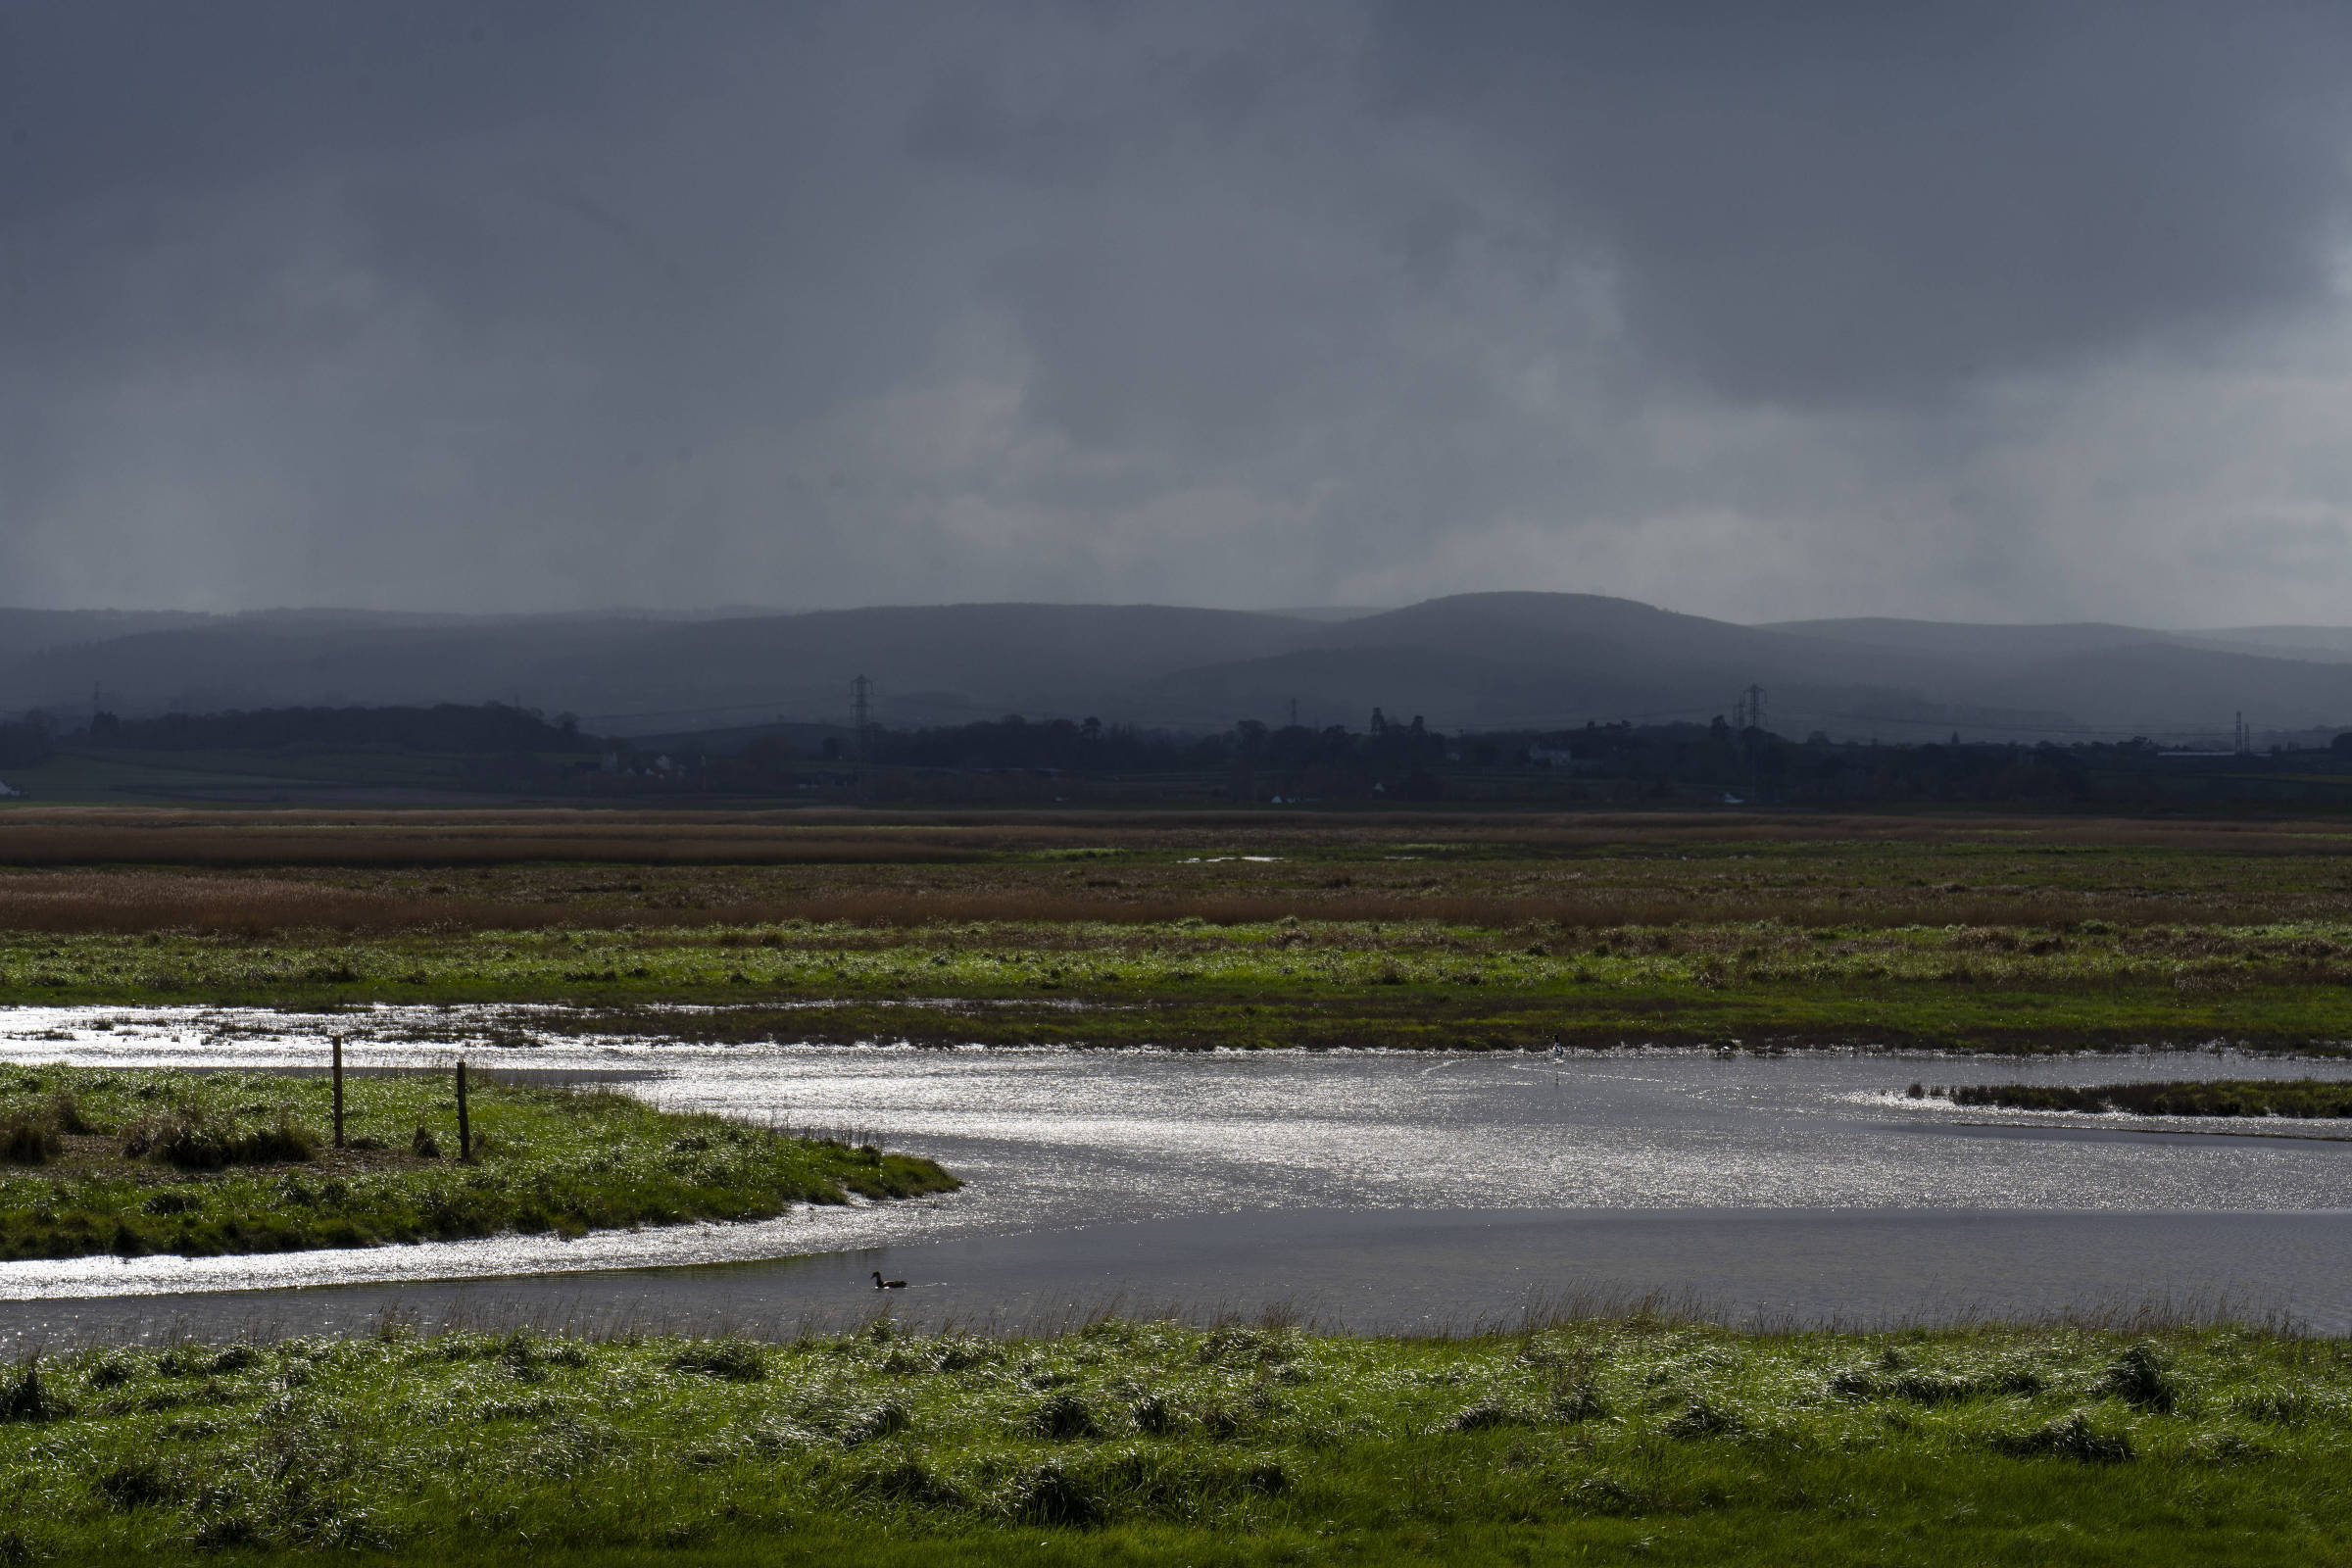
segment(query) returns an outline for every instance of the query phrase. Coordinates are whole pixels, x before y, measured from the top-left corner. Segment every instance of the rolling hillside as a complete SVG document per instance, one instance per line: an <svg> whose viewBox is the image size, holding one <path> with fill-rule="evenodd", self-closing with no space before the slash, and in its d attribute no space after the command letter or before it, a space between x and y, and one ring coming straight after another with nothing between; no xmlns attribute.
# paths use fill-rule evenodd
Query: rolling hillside
<svg viewBox="0 0 2352 1568"><path fill-rule="evenodd" d="M1014 712L1206 730L1245 718L1362 727L1374 707L1447 729L1712 718L1752 683L1765 689L1771 728L1914 741L1957 730L1977 739L2225 735L2239 710L2258 731L2352 727L2352 632L2301 626L2186 633L2099 624L1994 626L1863 618L1746 626L1587 594L1458 595L1375 613L1249 612L1173 607L997 604L688 617L611 613L494 617L315 611L220 616L0 611L0 713L43 708L74 723L88 713L94 690L123 714L292 705L503 701L579 715L587 727L626 734L849 716L853 676L871 677L876 716L896 726L952 723Z"/></svg>

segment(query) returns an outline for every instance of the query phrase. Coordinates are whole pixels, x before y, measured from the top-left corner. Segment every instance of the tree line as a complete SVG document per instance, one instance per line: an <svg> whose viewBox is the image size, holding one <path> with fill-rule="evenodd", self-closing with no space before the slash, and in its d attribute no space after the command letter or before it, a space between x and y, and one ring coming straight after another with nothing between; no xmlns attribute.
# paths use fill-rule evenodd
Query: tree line
<svg viewBox="0 0 2352 1568"><path fill-rule="evenodd" d="M122 719L101 711L84 729L64 733L39 713L0 725L0 767L31 766L61 747L133 751L386 750L466 757L472 788L508 793L748 795L853 791L866 799L1202 799L1268 801L1535 801L1592 805L1736 804L1836 807L1941 803L2051 808L2251 802L2352 805L2352 732L2322 748L2249 755L2173 753L2142 737L2121 742L1861 744L1815 733L1801 741L1726 721L1442 733L1417 716L1396 720L1374 708L1362 729L1242 721L1215 733L1013 714L960 725L799 732L799 744L780 731L634 741L586 734L573 716L493 704L286 708Z"/></svg>

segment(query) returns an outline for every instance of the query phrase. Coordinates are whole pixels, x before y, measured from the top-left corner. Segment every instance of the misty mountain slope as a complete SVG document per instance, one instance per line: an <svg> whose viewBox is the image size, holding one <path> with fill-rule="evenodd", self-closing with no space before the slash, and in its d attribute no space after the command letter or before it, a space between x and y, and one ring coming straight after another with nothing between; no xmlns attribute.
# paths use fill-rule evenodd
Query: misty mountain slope
<svg viewBox="0 0 2352 1568"><path fill-rule="evenodd" d="M2121 648L2179 641L2183 636L2124 625L2092 622L2009 625L1943 622L1883 617L1775 622L1768 629L1844 647L1850 659L1856 650L1935 661L1942 665L1941 678L1948 679L1978 671L2019 673L2045 661Z"/></svg>
<svg viewBox="0 0 2352 1568"><path fill-rule="evenodd" d="M563 625L500 622L418 626L382 623L361 617L237 617L231 620L48 649L0 668L0 706L72 705L95 684L103 684L112 705L128 713L159 710L174 703L192 710L330 703L369 704L501 700L519 695L523 684L618 644L633 645L642 628L632 623Z"/></svg>
<svg viewBox="0 0 2352 1568"><path fill-rule="evenodd" d="M207 623L220 618L199 613L172 612L63 611L0 608L0 662L29 656L46 649L106 640L152 630Z"/></svg>
<svg viewBox="0 0 2352 1568"><path fill-rule="evenodd" d="M2352 663L2316 662L2164 644L2146 644L2089 652L2043 662L2014 677L1988 683L1984 690L1985 700L2040 704L2075 715L2083 722L2107 730L2229 732L2238 711L2256 728L2295 729L2352 725Z"/></svg>
<svg viewBox="0 0 2352 1568"><path fill-rule="evenodd" d="M1509 661L1421 645L1309 649L1186 670L1146 686L1137 695L1138 711L1169 723L1210 722L1215 714L1254 716L1271 723L1284 722L1295 701L1302 723L1315 727L1342 724L1360 731L1376 707L1397 723L1421 714L1435 727L1449 729L1470 725L1552 726L1595 716L1688 716L1688 693L1676 686L1544 662Z"/></svg>
<svg viewBox="0 0 2352 1568"><path fill-rule="evenodd" d="M2169 639L2193 646L2271 657L2331 662L2352 662L2352 626L2280 626L2227 628L2175 634Z"/></svg>
<svg viewBox="0 0 2352 1568"><path fill-rule="evenodd" d="M619 657L585 658L550 684L575 694L568 705L585 713L628 713L723 705L765 706L799 719L846 716L852 679L862 672L874 682L875 713L895 724L965 719L1010 711L1076 713L1107 706L1106 717L1125 716L1136 686L1206 658L1253 656L1293 646L1314 630L1305 622L1261 613L1149 606L969 605L872 609L712 622L669 629Z"/></svg>
<svg viewBox="0 0 2352 1568"><path fill-rule="evenodd" d="M1941 661L1905 654L1858 662L1850 645L1774 628L1752 627L1671 612L1629 600L1591 595L1501 592L1452 596L1346 623L1317 640L1327 645L1386 644L1441 648L1505 662L1577 662L1615 680L1683 691L1683 701L1726 705L1747 683L1912 689L1938 696L1951 671Z"/></svg>
<svg viewBox="0 0 2352 1568"><path fill-rule="evenodd" d="M894 726L962 722L1008 712L1207 729L1248 717L1280 724L1296 700L1304 722L1363 727L1373 708L1446 728L1726 717L1751 681L1766 689L1770 724L1785 733L1922 739L1958 729L1974 738L2226 732L2237 710L2259 727L2352 726L2352 663L2233 652L2171 634L2101 625L2016 627L1860 619L1752 628L1593 595L1500 593L1456 596L1343 619L1159 606L973 604L699 618L629 615L450 616L307 612L147 620L103 615L0 620L0 711L45 706L77 722L97 685L123 714L297 705L514 701L622 735L786 720L839 722L849 717L853 676L873 680L873 717ZM2328 628L2248 628L2230 637L2326 650Z"/></svg>
<svg viewBox="0 0 2352 1568"><path fill-rule="evenodd" d="M760 715L834 717L849 712L851 678L863 672L875 681L877 710L899 724L1118 700L1128 685L1217 657L1247 657L1290 646L1313 630L1307 622L1250 612L1159 607L983 605L861 610L707 621L541 616L407 625L360 615L247 616L47 650L0 665L0 708L82 705L97 683L126 711L310 704L506 700L615 721Z"/></svg>
<svg viewBox="0 0 2352 1568"><path fill-rule="evenodd" d="M1186 716L1223 711L1276 718L1296 699L1303 721L1363 723L1375 705L1399 721L1420 712L1436 727L1558 727L1592 721L1702 721L1729 713L1750 681L1766 686L1770 722L1798 734L1818 726L1913 736L1964 724L1976 730L2026 733L2068 728L2074 721L2062 712L1980 704L1931 661L1856 657L1849 648L1662 612L1631 602L1588 596L1497 594L1455 597L1336 627L1346 647L1319 646L1270 657L1187 670L1153 684L1143 696L1148 710Z"/></svg>

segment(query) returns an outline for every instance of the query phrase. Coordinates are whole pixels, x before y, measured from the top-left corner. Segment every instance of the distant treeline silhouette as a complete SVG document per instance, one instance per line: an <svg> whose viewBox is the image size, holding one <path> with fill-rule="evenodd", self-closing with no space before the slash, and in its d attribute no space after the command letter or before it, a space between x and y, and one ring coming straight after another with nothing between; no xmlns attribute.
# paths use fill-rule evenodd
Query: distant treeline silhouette
<svg viewBox="0 0 2352 1568"><path fill-rule="evenodd" d="M1396 802L1521 803L1610 808L1750 805L1839 808L1940 804L2047 809L2352 805L2352 733L2324 748L2239 753L2169 751L2154 741L1861 743L1815 732L1802 741L1724 721L1443 733L1416 716L1396 721L1374 708L1362 729L1242 722L1213 735L1072 718L1030 719L1016 714L962 725L824 733L820 726L630 740L583 734L574 717L492 703L423 707L311 707L125 718L100 711L85 729L64 735L40 713L0 726L0 767L34 766L59 748L153 752L389 751L463 757L462 786L493 795L834 799L948 806L967 803Z"/></svg>
<svg viewBox="0 0 2352 1568"><path fill-rule="evenodd" d="M1723 721L1442 734L1417 719L1395 723L1376 709L1365 730L1240 723L1220 734L1193 735L1063 719L1029 721L1016 716L961 726L866 732L864 792L874 800L1016 794L1020 785L973 775L1048 774L1047 794L1084 800L1086 779L1161 780L1166 799L1188 792L1250 800L1546 801L1626 806L1726 802L1830 807L1934 803L2052 807L2226 802L2352 805L2352 735L2319 752L2176 754L2152 742L1864 744L1814 734L1802 741ZM672 743L676 757L693 764L676 777L718 792L751 793L786 786L803 771L858 761L855 737L828 739L812 756L796 754L779 736L765 736L732 753L705 755L690 736Z"/></svg>
<svg viewBox="0 0 2352 1568"><path fill-rule="evenodd" d="M1356 733L1342 726L1274 728L1255 720L1244 720L1222 734L1195 735L1102 724L1099 719L1029 721L1018 715L959 726L904 731L874 730L868 738L872 760L886 764L930 767L1052 768L1072 771L1173 772L1224 768L1240 760L1275 768L1360 765L1406 767L1443 761L1446 751L1446 737L1428 730L1421 718L1393 724L1375 708L1368 730Z"/></svg>
<svg viewBox="0 0 2352 1568"><path fill-rule="evenodd" d="M19 767L34 765L46 760L52 754L53 746L50 726L41 715L36 714L21 720L0 723L0 766Z"/></svg>

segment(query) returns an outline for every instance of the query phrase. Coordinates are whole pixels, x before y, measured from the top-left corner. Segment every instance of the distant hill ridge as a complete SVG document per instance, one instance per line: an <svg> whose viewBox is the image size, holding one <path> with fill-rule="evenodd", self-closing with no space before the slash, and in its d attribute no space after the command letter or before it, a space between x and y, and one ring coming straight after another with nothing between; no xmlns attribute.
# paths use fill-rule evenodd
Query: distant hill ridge
<svg viewBox="0 0 2352 1568"><path fill-rule="evenodd" d="M876 717L895 725L956 723L1015 711L1176 728L1221 728L1239 718L1363 726L1373 706L1440 727L1567 727L1592 721L1708 719L1759 685L1776 731L1918 741L1955 730L1975 740L2227 734L2238 712L2259 732L2352 727L2352 628L2288 626L2183 632L2091 623L2012 627L1866 617L1745 626L1593 594L1483 593L1445 597L1386 612L1260 612L1145 605L977 604L702 616L607 612L500 615L294 610L239 614L0 610L0 713L41 708L77 720L99 700L122 715L334 704L517 703L615 733L670 732L771 720L839 721L850 715L852 677L870 677Z"/></svg>

